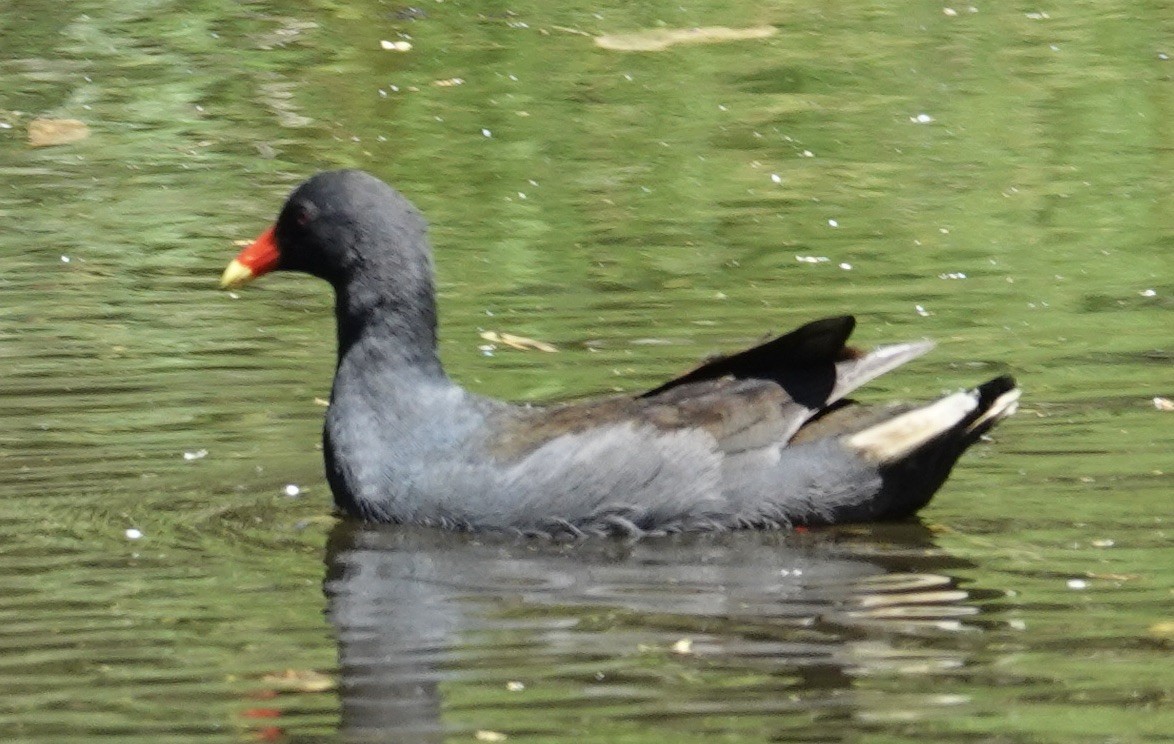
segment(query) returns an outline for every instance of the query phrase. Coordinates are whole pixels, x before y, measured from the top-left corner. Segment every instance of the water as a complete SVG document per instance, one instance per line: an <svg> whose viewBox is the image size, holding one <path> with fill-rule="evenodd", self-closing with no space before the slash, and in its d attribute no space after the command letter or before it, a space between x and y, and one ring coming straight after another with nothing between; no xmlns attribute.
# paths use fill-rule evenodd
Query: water
<svg viewBox="0 0 1174 744"><path fill-rule="evenodd" d="M489 6L451 1L421 5L143 2L13 3L0 8L0 167L0 665L0 734L9 741L467 740L708 741L818 740L1149 741L1170 730L1170 423L1152 398L1171 397L1171 110L1168 14L1161 3L1090 3L1020 8L754 3ZM334 359L328 289L304 277L271 277L232 296L213 287L234 246L267 226L287 190L311 172L359 165L396 184L430 216L437 253L444 359L452 375L478 392L532 401L647 388L704 356L823 315L856 312L863 345L931 336L941 343L932 355L869 386L865 398L925 397L1010 370L1027 389L1022 412L974 450L916 524L573 546L349 526L331 518L317 442ZM591 36L652 28L775 26L769 38L628 54L595 47ZM27 148L24 132L35 116L82 119L92 136L61 147ZM487 347L481 331L512 333L554 344L557 354ZM380 41L411 41L409 52L382 50Z"/></svg>

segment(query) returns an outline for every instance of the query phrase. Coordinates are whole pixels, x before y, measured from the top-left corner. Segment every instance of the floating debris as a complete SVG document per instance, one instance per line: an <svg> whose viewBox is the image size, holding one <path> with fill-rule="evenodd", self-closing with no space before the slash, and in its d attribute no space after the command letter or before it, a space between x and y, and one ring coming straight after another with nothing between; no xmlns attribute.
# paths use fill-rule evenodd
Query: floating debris
<svg viewBox="0 0 1174 744"><path fill-rule="evenodd" d="M1152 400L1156 410L1161 411L1174 411L1174 401L1168 398L1159 396L1155 396Z"/></svg>
<svg viewBox="0 0 1174 744"><path fill-rule="evenodd" d="M39 119L31 120L28 126L28 142L31 147L41 147L61 145L76 142L90 137L90 131L87 125L80 120L72 119Z"/></svg>
<svg viewBox="0 0 1174 744"><path fill-rule="evenodd" d="M284 495L289 498L296 498L300 495L301 491L300 487L292 483L286 485L283 489Z"/></svg>
<svg viewBox="0 0 1174 744"><path fill-rule="evenodd" d="M1174 621L1161 621L1152 625L1148 628L1148 632L1152 635L1164 638L1174 638Z"/></svg>
<svg viewBox="0 0 1174 744"><path fill-rule="evenodd" d="M1066 582L1066 586L1070 589L1077 590L1081 590L1087 588L1088 582L1082 579L1070 579Z"/></svg>
<svg viewBox="0 0 1174 744"><path fill-rule="evenodd" d="M622 34L613 34L594 37L595 45L613 51L640 52L662 51L677 44L703 44L766 38L777 33L775 26L762 26L743 28L713 27L699 27L688 29L653 29Z"/></svg>
<svg viewBox="0 0 1174 744"><path fill-rule="evenodd" d="M498 742L505 741L507 738L506 734L500 732L489 730L478 730L475 734L475 738L477 741L490 742Z"/></svg>
<svg viewBox="0 0 1174 744"><path fill-rule="evenodd" d="M508 333L500 333L493 331L485 331L479 334L481 338L494 343L499 343L518 350L536 350L550 353L558 351L556 347L548 343Z"/></svg>
<svg viewBox="0 0 1174 744"><path fill-rule="evenodd" d="M208 449L201 449L193 451L185 451L182 458L186 461L192 461L205 458L208 454Z"/></svg>
<svg viewBox="0 0 1174 744"><path fill-rule="evenodd" d="M137 540L143 538L143 533L138 529L133 528L129 528L125 530L125 537L130 540Z"/></svg>
<svg viewBox="0 0 1174 744"><path fill-rule="evenodd" d="M926 113L921 113L915 116L909 118L911 122L921 124L930 123L934 122L934 118Z"/></svg>
<svg viewBox="0 0 1174 744"><path fill-rule="evenodd" d="M829 258L825 256L806 256L796 255L795 257L798 262L813 264L829 262Z"/></svg>
<svg viewBox="0 0 1174 744"><path fill-rule="evenodd" d="M682 655L687 655L692 653L693 641L687 638L682 638L674 643L671 648L674 653Z"/></svg>
<svg viewBox="0 0 1174 744"><path fill-rule="evenodd" d="M438 87L453 87L461 85L465 82L462 78L456 77L433 81L431 85Z"/></svg>
<svg viewBox="0 0 1174 744"><path fill-rule="evenodd" d="M407 52L412 49L412 45L410 42L399 40L400 41L381 40L380 45L383 50L402 52Z"/></svg>
<svg viewBox="0 0 1174 744"><path fill-rule="evenodd" d="M266 684L276 689L299 692L322 692L332 690L337 686L335 681L332 677L313 670L303 670L287 669L283 673L263 675L262 679Z"/></svg>
<svg viewBox="0 0 1174 744"><path fill-rule="evenodd" d="M525 690L525 684L519 681L509 681L506 685L507 690L514 692L520 692Z"/></svg>

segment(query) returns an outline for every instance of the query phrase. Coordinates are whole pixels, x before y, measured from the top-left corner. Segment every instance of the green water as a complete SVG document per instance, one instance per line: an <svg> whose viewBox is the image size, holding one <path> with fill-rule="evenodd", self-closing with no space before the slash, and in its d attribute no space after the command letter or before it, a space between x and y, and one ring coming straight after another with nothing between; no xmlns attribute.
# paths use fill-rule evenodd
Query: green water
<svg viewBox="0 0 1174 744"><path fill-rule="evenodd" d="M479 730L521 741L1159 741L1171 732L1172 420L1152 399L1174 396L1174 197L1173 16L1165 2L1077 2L1014 6L866 3L614 3L334 2L9 2L0 6L0 732L4 741L472 741ZM351 528L333 520L317 442L334 359L328 288L304 277L273 276L232 296L214 288L234 245L265 228L287 190L314 170L360 166L395 184L431 218L440 291L443 357L453 377L481 393L531 401L646 388L704 356L823 315L856 313L861 344L934 337L935 353L869 386L865 398L928 397L1009 370L1026 388L1022 411L968 455L917 525L565 548ZM776 27L772 37L633 54L595 47L597 34L698 27ZM82 119L92 135L74 144L30 149L25 130L33 117ZM517 334L555 344L557 354L489 347L482 330ZM409 52L382 50L380 41L410 40Z"/></svg>

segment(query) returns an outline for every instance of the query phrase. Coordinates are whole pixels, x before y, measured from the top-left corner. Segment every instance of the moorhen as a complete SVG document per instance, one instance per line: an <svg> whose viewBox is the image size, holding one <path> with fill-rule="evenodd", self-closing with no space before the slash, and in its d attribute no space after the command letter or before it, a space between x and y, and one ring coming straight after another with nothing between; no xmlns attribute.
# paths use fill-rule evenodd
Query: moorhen
<svg viewBox="0 0 1174 744"><path fill-rule="evenodd" d="M844 397L858 386L930 350L931 342L894 344L863 352L845 345L856 321L849 316L819 320L756 347L713 360L642 395L610 397L546 406L512 404L472 394L447 378L437 354L437 322L431 254L424 219L405 197L373 176L353 169L318 173L291 192L275 224L238 255L223 272L221 287L235 287L273 270L300 271L325 279L335 288L337 365L324 431L325 472L339 509L367 521L428 525L463 530L504 530L547 536L610 534L642 535L697 530L781 527L908 518L928 503L964 450L1016 408L1020 390L1007 375L926 404L864 407Z"/></svg>

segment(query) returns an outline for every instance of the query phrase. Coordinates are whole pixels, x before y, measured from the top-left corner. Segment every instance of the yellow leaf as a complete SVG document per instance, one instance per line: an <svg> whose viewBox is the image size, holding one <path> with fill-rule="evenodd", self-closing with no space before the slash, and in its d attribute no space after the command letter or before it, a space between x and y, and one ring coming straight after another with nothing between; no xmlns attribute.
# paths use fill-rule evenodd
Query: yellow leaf
<svg viewBox="0 0 1174 744"><path fill-rule="evenodd" d="M303 670L287 669L283 673L266 675L262 678L264 682L278 689L300 692L321 692L334 689L336 684L333 678L312 670Z"/></svg>
<svg viewBox="0 0 1174 744"><path fill-rule="evenodd" d="M774 26L761 26L744 28L712 27L699 27L688 29L654 29L630 33L599 36L594 39L597 46L614 51L662 51L676 44L701 44L766 38L778 32Z"/></svg>
<svg viewBox="0 0 1174 744"><path fill-rule="evenodd" d="M557 348L550 344L525 337L507 333L500 333L493 331L485 331L480 334L481 338L494 343L499 343L518 350L536 350L546 352L557 352Z"/></svg>
<svg viewBox="0 0 1174 744"><path fill-rule="evenodd" d="M65 144L83 140L89 137L90 131L86 124L76 119L33 119L28 126L28 142L31 147L38 147L51 146Z"/></svg>

